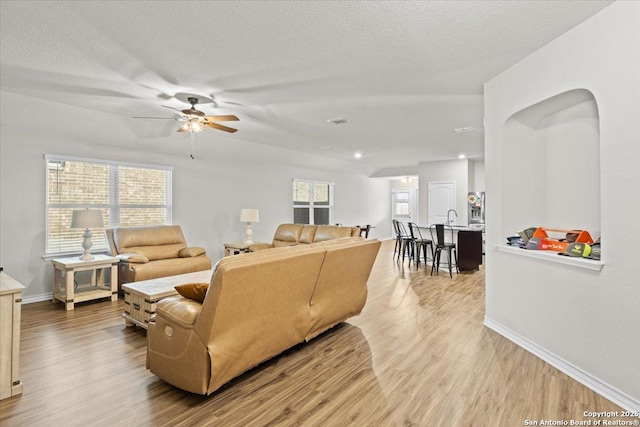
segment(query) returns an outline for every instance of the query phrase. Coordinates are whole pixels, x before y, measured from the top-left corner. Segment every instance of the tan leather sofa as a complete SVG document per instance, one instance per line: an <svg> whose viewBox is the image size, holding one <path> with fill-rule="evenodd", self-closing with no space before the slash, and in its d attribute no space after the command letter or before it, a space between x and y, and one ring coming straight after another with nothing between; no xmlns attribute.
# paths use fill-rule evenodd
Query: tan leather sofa
<svg viewBox="0 0 640 427"><path fill-rule="evenodd" d="M201 247L187 247L180 225L163 225L161 226L139 227L120 227L106 230L106 233L110 254L120 259L118 266L118 283L120 289L120 284L211 269L211 260L206 254L206 250Z"/></svg>
<svg viewBox="0 0 640 427"><path fill-rule="evenodd" d="M348 237L356 237L360 235L360 228L356 227L349 227L326 225L287 224L281 224L277 229L271 244L263 243L258 243L251 245L249 249L253 252L269 248L298 245L306 245L339 238Z"/></svg>
<svg viewBox="0 0 640 427"><path fill-rule="evenodd" d="M209 394L235 377L266 360L303 341L307 341L340 322L360 313L367 298L367 281L380 246L380 241L356 237L328 241L303 246L285 247L222 258L215 267L212 278L202 303L179 296L169 297L158 302L155 317L149 322L148 335L147 369L174 386L197 394Z"/></svg>

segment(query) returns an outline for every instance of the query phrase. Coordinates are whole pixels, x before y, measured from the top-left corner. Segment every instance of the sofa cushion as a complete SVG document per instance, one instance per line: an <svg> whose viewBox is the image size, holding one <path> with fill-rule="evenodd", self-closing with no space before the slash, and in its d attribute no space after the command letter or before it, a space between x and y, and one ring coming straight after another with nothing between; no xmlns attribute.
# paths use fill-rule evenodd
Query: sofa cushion
<svg viewBox="0 0 640 427"><path fill-rule="evenodd" d="M337 244L327 242L323 247L326 251L323 264L311 297L309 305L313 325L304 338L309 340L330 327L350 317L360 313L365 304L367 296L367 282L378 252L381 242L376 240L367 240L363 238L348 238Z"/></svg>
<svg viewBox="0 0 640 427"><path fill-rule="evenodd" d="M305 244L309 244L313 242L316 233L317 227L316 225L304 225L300 235L299 243Z"/></svg>
<svg viewBox="0 0 640 427"><path fill-rule="evenodd" d="M171 258L177 258L180 250L186 247L186 243L180 226L176 225L169 225L165 226L137 227L129 227L117 228L113 230L113 240L118 253L125 253L129 252L142 254L151 260Z"/></svg>
<svg viewBox="0 0 640 427"><path fill-rule="evenodd" d="M178 293L184 297L201 303L204 299L209 285L208 283L187 283L185 284L178 285L174 287Z"/></svg>
<svg viewBox="0 0 640 427"><path fill-rule="evenodd" d="M202 247L189 247L181 249L178 253L179 257L192 257L202 255L206 253L206 249Z"/></svg>
<svg viewBox="0 0 640 427"><path fill-rule="evenodd" d="M312 248L332 246L341 245L348 245L357 242L365 241L366 239L362 237L342 237L340 238L313 243L308 247Z"/></svg>
<svg viewBox="0 0 640 427"><path fill-rule="evenodd" d="M313 242L318 242L335 239L343 237L351 237L352 229L351 227L346 227L326 225L318 225Z"/></svg>
<svg viewBox="0 0 640 427"><path fill-rule="evenodd" d="M146 246L142 246L126 247L126 252L135 253L141 254L147 257L150 261L157 260L161 260L175 258L179 258L180 250L184 249L185 246L182 244L167 244L169 245Z"/></svg>
<svg viewBox="0 0 640 427"><path fill-rule="evenodd" d="M276 241L282 242L286 242L292 244L297 244L300 239L300 235L304 225L296 224L281 224L277 229L273 239L276 246Z"/></svg>

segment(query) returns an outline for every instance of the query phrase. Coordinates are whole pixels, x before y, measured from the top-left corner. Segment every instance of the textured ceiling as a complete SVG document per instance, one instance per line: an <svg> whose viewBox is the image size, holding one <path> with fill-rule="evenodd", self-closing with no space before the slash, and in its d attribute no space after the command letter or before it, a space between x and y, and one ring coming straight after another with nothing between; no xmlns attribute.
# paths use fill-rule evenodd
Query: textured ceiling
<svg viewBox="0 0 640 427"><path fill-rule="evenodd" d="M363 158L355 162L369 171L417 164L422 161L452 159L463 153L472 158L483 158L483 83L608 5L611 1L256 1L252 2L122 1L16 1L0 2L0 80L2 92L70 105L106 117L96 130L113 131L114 123L121 127L120 144L144 148L159 144L171 144L177 122L136 119L132 116L173 116L161 103L184 109L188 106L174 97L178 93L194 93L215 98L216 103L200 106L206 114L237 114L241 121L233 124L239 131L231 135L209 129L200 139L208 143L239 140L269 145L351 161L354 151L363 152ZM9 116L3 103L2 124L6 124L30 113L20 114L20 105L13 105ZM458 134L452 129L472 125L481 131ZM325 120L343 116L350 121L342 125L329 124Z"/></svg>

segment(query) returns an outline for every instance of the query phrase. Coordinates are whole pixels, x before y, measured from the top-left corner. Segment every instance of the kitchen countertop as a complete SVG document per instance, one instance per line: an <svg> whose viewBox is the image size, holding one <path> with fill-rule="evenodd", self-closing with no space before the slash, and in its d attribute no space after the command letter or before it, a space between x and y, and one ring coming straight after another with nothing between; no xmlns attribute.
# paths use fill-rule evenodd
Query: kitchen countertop
<svg viewBox="0 0 640 427"><path fill-rule="evenodd" d="M458 231L477 231L484 232L484 225L475 225L471 226L465 225L452 225L453 230Z"/></svg>
<svg viewBox="0 0 640 427"><path fill-rule="evenodd" d="M485 229L484 225L474 225L470 226L466 225L452 225L451 228L455 231L478 231L483 232L486 230ZM428 229L431 227L427 226L419 226L419 228L424 229Z"/></svg>

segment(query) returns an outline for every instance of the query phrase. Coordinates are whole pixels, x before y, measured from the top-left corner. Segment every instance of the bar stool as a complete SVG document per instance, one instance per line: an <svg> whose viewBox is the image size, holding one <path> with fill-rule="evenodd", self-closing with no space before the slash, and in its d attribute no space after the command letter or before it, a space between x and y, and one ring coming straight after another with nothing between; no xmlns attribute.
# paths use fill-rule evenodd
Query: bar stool
<svg viewBox="0 0 640 427"><path fill-rule="evenodd" d="M450 276L452 279L452 251L455 258L455 264L456 272L459 273L456 245L453 241L453 228L449 226L445 226L444 224L434 224L429 227L433 241L435 242L435 250L434 259L432 264L431 275L433 275L434 268L437 274L438 273L440 264L441 254L443 250L446 250L448 255L448 264ZM450 232L451 241L447 242L445 238L445 230Z"/></svg>
<svg viewBox="0 0 640 427"><path fill-rule="evenodd" d="M429 259L427 253L427 248L429 246L432 257L432 262L434 258L434 251L433 244L432 240L427 239L422 236L421 227L416 224L410 221L408 224L413 242L415 246L414 259L417 268L419 266L421 249L424 255L425 265Z"/></svg>
<svg viewBox="0 0 640 427"><path fill-rule="evenodd" d="M396 243L394 249L394 258L399 259L401 252L403 263L404 261L405 254L407 251L410 259L412 255L413 240L410 234L408 234L402 222L393 219L392 222L394 229L396 233Z"/></svg>
<svg viewBox="0 0 640 427"><path fill-rule="evenodd" d="M368 238L370 230L371 230L372 226L369 224L362 226L358 226L359 229L360 227L360 231L359 236L362 237Z"/></svg>

